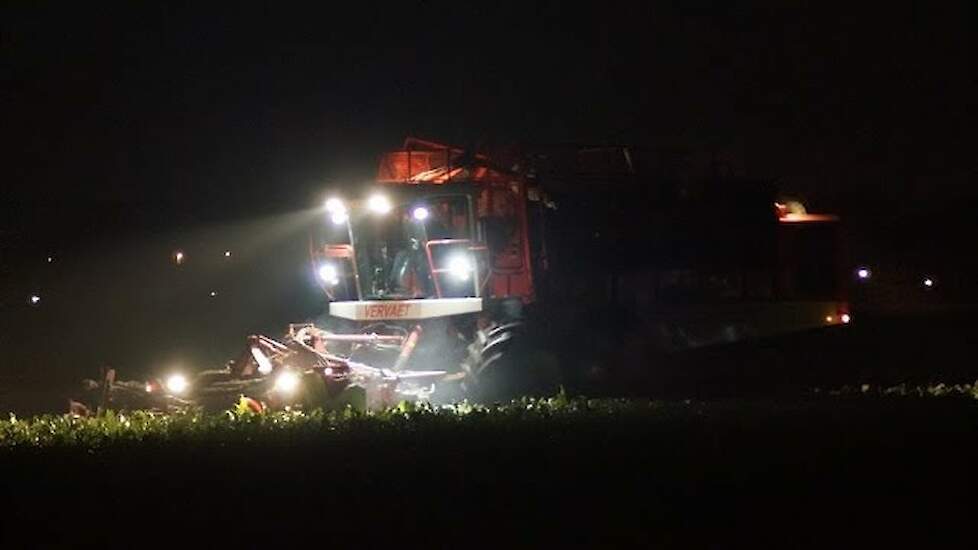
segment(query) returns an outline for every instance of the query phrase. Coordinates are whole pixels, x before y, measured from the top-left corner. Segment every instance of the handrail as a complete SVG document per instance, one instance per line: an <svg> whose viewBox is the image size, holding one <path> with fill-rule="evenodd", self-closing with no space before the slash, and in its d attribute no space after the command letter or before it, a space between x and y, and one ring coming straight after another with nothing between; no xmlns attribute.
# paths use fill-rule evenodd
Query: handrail
<svg viewBox="0 0 978 550"><path fill-rule="evenodd" d="M425 250L430 270L434 284L437 298L443 298L438 274L450 271L449 269L440 269L435 267L433 257L432 250L433 246L440 246L471 243L471 239L438 239L434 240L430 240L425 243ZM473 278L473 290L476 298L480 296L480 286L478 280L478 273L476 269L473 269L474 273ZM471 250L473 249L470 245L467 249Z"/></svg>

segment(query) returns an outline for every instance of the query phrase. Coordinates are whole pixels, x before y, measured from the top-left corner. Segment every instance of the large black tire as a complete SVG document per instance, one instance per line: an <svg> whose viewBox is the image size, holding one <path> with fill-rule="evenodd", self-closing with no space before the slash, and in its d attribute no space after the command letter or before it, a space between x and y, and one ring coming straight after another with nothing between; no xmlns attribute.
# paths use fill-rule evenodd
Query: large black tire
<svg viewBox="0 0 978 550"><path fill-rule="evenodd" d="M530 395L537 396L551 395L557 391L560 382L559 371L555 357L535 347L523 323L516 321L496 325L477 331L474 341L468 346L467 356L461 365L466 374L463 385L467 399L481 403L505 402L518 397Z"/></svg>

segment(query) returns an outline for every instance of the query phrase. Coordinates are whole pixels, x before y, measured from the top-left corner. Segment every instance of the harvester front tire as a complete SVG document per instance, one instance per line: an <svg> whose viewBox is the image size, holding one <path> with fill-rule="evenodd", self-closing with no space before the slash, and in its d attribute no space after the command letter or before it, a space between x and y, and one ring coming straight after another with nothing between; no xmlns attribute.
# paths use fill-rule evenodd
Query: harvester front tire
<svg viewBox="0 0 978 550"><path fill-rule="evenodd" d="M548 396L557 390L558 382L555 363L549 355L533 348L524 325L518 321L494 326L478 332L474 341L469 345L467 357L463 365L466 375L464 386L467 398L480 403L505 402L526 395Z"/></svg>

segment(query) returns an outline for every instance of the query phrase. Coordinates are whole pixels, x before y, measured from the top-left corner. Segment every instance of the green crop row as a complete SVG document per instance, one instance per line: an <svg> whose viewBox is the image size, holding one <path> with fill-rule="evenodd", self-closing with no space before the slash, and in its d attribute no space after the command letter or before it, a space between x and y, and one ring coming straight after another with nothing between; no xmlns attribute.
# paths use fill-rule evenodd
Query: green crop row
<svg viewBox="0 0 978 550"><path fill-rule="evenodd" d="M868 384L863 384L856 386L847 386L827 391L829 395L837 396L854 395L858 394L871 395L917 397L932 397L955 396L970 397L978 399L978 381L974 384L958 384L948 385L941 383L925 386L901 384L894 386L875 386ZM816 389L815 393L821 393L821 389Z"/></svg>
<svg viewBox="0 0 978 550"><path fill-rule="evenodd" d="M21 420L12 415L6 420L0 420L0 449L49 448L80 448L94 451L107 446L192 444L223 445L248 444L254 441L285 444L334 437L368 438L388 434L435 433L449 426L468 426L497 429L546 423L548 429L570 431L630 421L651 422L694 417L702 410L716 410L726 407L688 401L667 403L641 400L572 398L563 393L549 399L523 398L509 403L484 406L464 402L445 406L407 403L384 411L364 412L348 409L341 411L301 410L255 413L242 404L220 414L208 414L197 411L169 414L141 411L106 411L95 416L47 415ZM943 397L978 398L978 386L968 385L878 388L862 385L824 392L826 400L845 399L852 396L887 399L895 397ZM777 411L748 402L733 405L739 410L763 409L762 414Z"/></svg>
<svg viewBox="0 0 978 550"><path fill-rule="evenodd" d="M353 432L402 431L456 423L510 423L518 421L546 421L643 414L657 405L650 402L604 399L571 399L562 394L548 399L525 398L506 404L483 406L465 402L443 406L405 402L396 407L382 411L360 412L351 408L343 411L295 410L255 413L244 407L235 407L222 414L208 414L198 411L168 414L145 411L106 411L95 416L46 415L21 420L12 415L6 420L0 420L0 448L79 446L95 450L108 445L137 443L151 445L202 440L212 444L247 442L253 439L276 438L282 440L319 434L339 434Z"/></svg>

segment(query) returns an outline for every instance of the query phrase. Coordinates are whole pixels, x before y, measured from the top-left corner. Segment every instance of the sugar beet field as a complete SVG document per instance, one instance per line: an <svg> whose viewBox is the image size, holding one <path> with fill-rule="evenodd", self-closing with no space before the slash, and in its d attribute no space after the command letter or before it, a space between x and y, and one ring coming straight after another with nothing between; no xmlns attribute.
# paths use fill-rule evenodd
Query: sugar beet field
<svg viewBox="0 0 978 550"><path fill-rule="evenodd" d="M699 371L675 372L644 396L587 398L564 395L491 406L403 407L373 414L315 412L156 416L136 411L85 419L53 415L0 420L0 499L4 506L0 543L5 547L67 545L125 546L166 545L296 543L349 547L389 541L402 546L452 547L485 546L735 546L770 547L938 544L969 540L978 450L978 402L971 372L950 356L970 347L962 317L926 318L877 325L852 335L828 334L786 342L703 352L710 362L729 358L711 386ZM831 360L864 367L839 384L846 371L828 367L820 378L806 372L798 384L777 367L778 345L809 366ZM922 352L933 349L931 366L909 369L917 347ZM771 386L757 385L766 376Z"/></svg>

